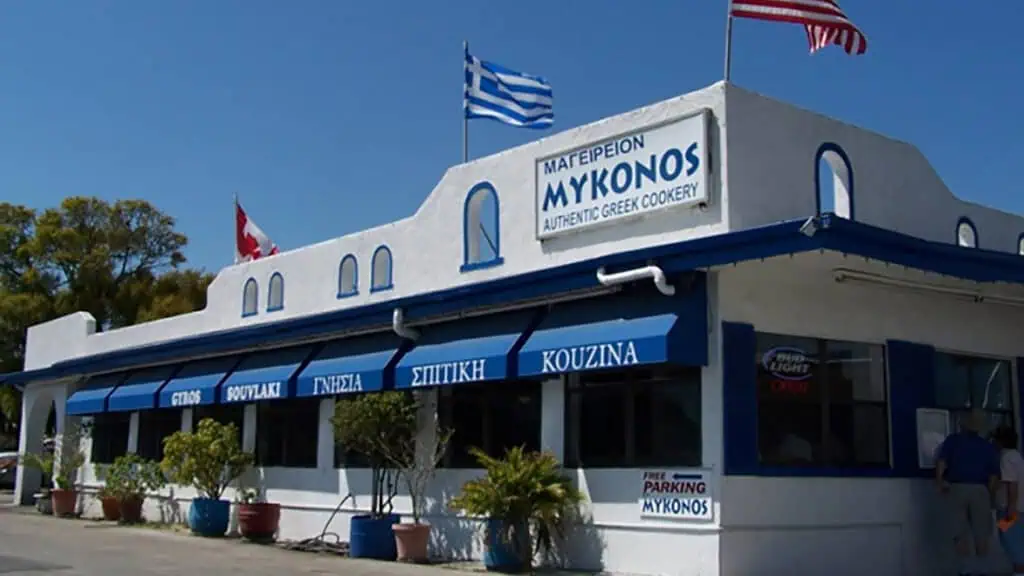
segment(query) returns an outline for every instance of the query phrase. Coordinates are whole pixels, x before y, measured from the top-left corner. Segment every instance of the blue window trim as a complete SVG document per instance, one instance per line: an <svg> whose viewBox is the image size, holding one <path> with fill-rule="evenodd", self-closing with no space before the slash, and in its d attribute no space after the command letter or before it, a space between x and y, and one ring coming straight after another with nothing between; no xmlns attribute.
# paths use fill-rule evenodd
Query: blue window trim
<svg viewBox="0 0 1024 576"><path fill-rule="evenodd" d="M338 287L337 298L342 299L358 295L359 292L358 287L358 261L354 254L350 253L344 256L341 260L338 267ZM345 263L351 261L353 268L353 284L350 290L346 291L342 285L343 272Z"/></svg>
<svg viewBox="0 0 1024 576"><path fill-rule="evenodd" d="M816 214L822 214L820 180L820 170L821 162L825 153L830 151L836 153L846 165L848 176L849 208L850 209L849 220L855 220L855 181L853 167L848 155L844 149L834 142L824 142L819 147L815 155L814 168L814 179L815 201Z"/></svg>
<svg viewBox="0 0 1024 576"><path fill-rule="evenodd" d="M954 232L955 245L965 248L978 248L981 246L980 239L977 228L971 219L966 216L961 216L958 220ZM974 237L974 246L965 246L960 243L960 229L963 224L966 224L972 230Z"/></svg>
<svg viewBox="0 0 1024 576"><path fill-rule="evenodd" d="M387 245L382 244L376 248L371 259L370 270L371 281L370 292L372 293L390 290L394 287L393 280L393 255L390 249ZM376 268L377 255L382 251L386 251L388 260L387 274L387 281L386 285L378 285L376 277Z"/></svg>
<svg viewBox="0 0 1024 576"><path fill-rule="evenodd" d="M244 318L254 316L258 314L259 307L258 294L259 294L257 281L251 277L246 280L243 286L242 308L241 315ZM247 296L250 284L254 287L253 291L255 299L254 305L252 311L247 311L246 306Z"/></svg>
<svg viewBox="0 0 1024 576"><path fill-rule="evenodd" d="M285 288L283 275L279 272L275 271L271 276L268 282L268 298L266 312L274 312L283 310L284 306L284 292ZM271 307L271 305L274 283L275 278L280 280L280 286L281 292L280 305Z"/></svg>
<svg viewBox="0 0 1024 576"><path fill-rule="evenodd" d="M1022 243L1024 243L1024 233L1021 233L1018 237L1017 244L1015 248L1015 252L1019 255L1024 255L1024 251L1022 251Z"/></svg>
<svg viewBox="0 0 1024 576"><path fill-rule="evenodd" d="M495 187L488 181L483 181L473 186L467 194L464 201L463 228L463 240L464 254L463 263L460 269L462 273L499 266L504 263L500 248L500 200ZM494 224L495 237L494 241L495 255L492 259L470 262L469 252L470 236L470 225L469 218L471 202L477 194L487 194L488 192L493 197L495 205Z"/></svg>

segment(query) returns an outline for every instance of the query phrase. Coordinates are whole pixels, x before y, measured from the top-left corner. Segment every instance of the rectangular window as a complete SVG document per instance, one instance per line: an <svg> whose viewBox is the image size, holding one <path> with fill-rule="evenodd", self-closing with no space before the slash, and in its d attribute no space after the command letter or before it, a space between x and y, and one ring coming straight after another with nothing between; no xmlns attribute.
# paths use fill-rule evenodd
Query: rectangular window
<svg viewBox="0 0 1024 576"><path fill-rule="evenodd" d="M256 465L270 467L317 468L317 459L321 398L315 397L261 402L257 404L256 445Z"/></svg>
<svg viewBox="0 0 1024 576"><path fill-rule="evenodd" d="M231 423L235 425L238 431L240 445L242 443L242 439L244 423L244 404L236 403L230 404L217 404L198 406L193 409L192 430L197 430L199 422L206 418L210 418L221 424L227 424Z"/></svg>
<svg viewBox="0 0 1024 576"><path fill-rule="evenodd" d="M884 346L759 333L757 358L758 442L761 463L772 465L808 465L838 467L885 467L889 465L889 429Z"/></svg>
<svg viewBox="0 0 1024 576"><path fill-rule="evenodd" d="M442 428L454 431L442 465L451 468L478 468L479 464L468 451L470 447L478 447L490 456L502 457L508 449L523 445L528 451L540 450L541 419L541 385L539 381L518 380L510 381L477 383L443 387L439 388L438 412Z"/></svg>
<svg viewBox="0 0 1024 576"><path fill-rule="evenodd" d="M149 460L160 461L163 457L163 439L181 430L182 416L182 409L159 409L139 412L139 428L137 450L138 455Z"/></svg>
<svg viewBox="0 0 1024 576"><path fill-rule="evenodd" d="M1000 426L1009 426L1015 428L1012 399L1012 364L1009 360L962 355L937 352L935 356L935 393L936 407L951 411L953 430L958 430L960 419L974 408L979 408L986 413L990 431Z"/></svg>
<svg viewBox="0 0 1024 576"><path fill-rule="evenodd" d="M696 367L658 367L623 371L593 372L570 376L566 394L566 465L578 467L674 467L700 466L702 461L701 370Z"/></svg>
<svg viewBox="0 0 1024 576"><path fill-rule="evenodd" d="M94 415L91 431L91 451L90 462L98 464L111 464L117 457L125 455L127 452L130 429L130 412L107 412Z"/></svg>

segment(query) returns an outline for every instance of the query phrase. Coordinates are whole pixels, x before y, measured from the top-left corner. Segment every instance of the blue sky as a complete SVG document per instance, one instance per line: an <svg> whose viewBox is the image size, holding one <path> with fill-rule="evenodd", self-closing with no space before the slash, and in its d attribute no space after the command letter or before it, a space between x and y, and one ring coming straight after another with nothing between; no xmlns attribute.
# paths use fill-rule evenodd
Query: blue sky
<svg viewBox="0 0 1024 576"><path fill-rule="evenodd" d="M557 132L699 88L721 79L726 0L522 0L516 4L484 1L345 0L137 0L105 1L7 0L0 13L0 199L44 208L69 195L147 199L174 217L191 241L187 254L192 264L215 270L231 262L233 250L232 193L237 192L251 217L285 250L405 217L415 211L449 165L459 162L461 151L462 40L480 57L547 78L553 84ZM1014 171L1024 155L1024 120L1019 109L1024 41L1018 30L1024 11L1021 0L989 0L984 11L955 0L908 0L845 0L841 4L869 38L869 54L852 59L835 47L809 57L803 30L791 25L744 21L735 24L732 79L736 84L917 144L952 190L960 197L1015 212L1024 212L1024 189ZM507 127L485 119L470 123L470 156L483 156L551 133Z"/></svg>

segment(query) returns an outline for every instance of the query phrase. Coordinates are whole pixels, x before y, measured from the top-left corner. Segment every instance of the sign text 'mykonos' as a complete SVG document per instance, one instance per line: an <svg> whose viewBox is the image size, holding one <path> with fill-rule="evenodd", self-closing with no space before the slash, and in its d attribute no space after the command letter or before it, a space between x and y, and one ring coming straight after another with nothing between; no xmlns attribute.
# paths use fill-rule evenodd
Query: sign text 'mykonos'
<svg viewBox="0 0 1024 576"><path fill-rule="evenodd" d="M453 384L481 381L485 379L486 358L415 366L411 368L412 378L410 385L414 387L423 386Z"/></svg>
<svg viewBox="0 0 1024 576"><path fill-rule="evenodd" d="M706 201L708 197L707 186L706 114L702 113L683 120L586 146L561 155L538 160L536 164L536 193L537 237L543 239L629 217Z"/></svg>
<svg viewBox="0 0 1024 576"><path fill-rule="evenodd" d="M253 384L247 384L226 387L226 400L229 402L245 402L280 398L282 394L282 382L280 381Z"/></svg>
<svg viewBox="0 0 1024 576"><path fill-rule="evenodd" d="M562 373L604 368L635 365L639 363L636 347L633 340L575 346L546 350L542 351L542 373Z"/></svg>

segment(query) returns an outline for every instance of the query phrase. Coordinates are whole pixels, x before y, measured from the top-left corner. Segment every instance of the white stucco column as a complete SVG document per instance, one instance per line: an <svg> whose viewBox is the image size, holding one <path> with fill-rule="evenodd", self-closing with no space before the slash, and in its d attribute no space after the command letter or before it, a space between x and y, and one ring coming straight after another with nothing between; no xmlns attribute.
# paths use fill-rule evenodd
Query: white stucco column
<svg viewBox="0 0 1024 576"><path fill-rule="evenodd" d="M541 446L541 450L550 452L556 456L559 462L564 464L565 458L564 442L565 424L564 420L565 414L565 389L563 377L547 380L542 383L542 399Z"/></svg>
<svg viewBox="0 0 1024 576"><path fill-rule="evenodd" d="M334 446L335 446L333 426L330 419L334 416L335 404L335 397L328 397L322 399L319 406L319 420L317 444L318 448L317 457L317 468L321 470L329 470L334 468Z"/></svg>
<svg viewBox="0 0 1024 576"><path fill-rule="evenodd" d="M186 408L182 410L181 431L188 433L192 432L194 413L194 408Z"/></svg>
<svg viewBox="0 0 1024 576"><path fill-rule="evenodd" d="M256 445L257 421L257 405L254 403L244 405L244 412L242 438L242 450L249 453L255 453Z"/></svg>
<svg viewBox="0 0 1024 576"><path fill-rule="evenodd" d="M418 460L427 461L433 457L435 453L437 440L436 432L437 426L439 390L435 388L415 390L414 396L419 404L419 409L417 413L417 426L416 447Z"/></svg>
<svg viewBox="0 0 1024 576"><path fill-rule="evenodd" d="M138 448L139 430L140 416L139 412L132 412L130 415L130 421L127 451L129 453L138 453Z"/></svg>

